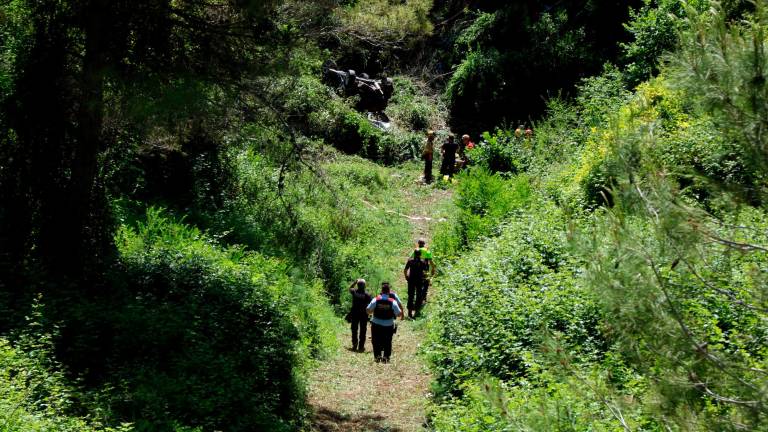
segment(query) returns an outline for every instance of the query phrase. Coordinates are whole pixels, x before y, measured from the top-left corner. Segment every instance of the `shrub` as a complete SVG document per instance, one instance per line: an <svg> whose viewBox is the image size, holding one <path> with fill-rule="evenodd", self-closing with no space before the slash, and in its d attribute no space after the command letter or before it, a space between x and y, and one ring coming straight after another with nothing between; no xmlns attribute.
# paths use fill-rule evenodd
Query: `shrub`
<svg viewBox="0 0 768 432"><path fill-rule="evenodd" d="M423 84L417 83L414 79L402 76L393 77L395 91L389 102L386 112L396 126L402 129L414 131L424 131L431 127L435 127L440 121L440 112L442 107L428 96Z"/></svg>
<svg viewBox="0 0 768 432"><path fill-rule="evenodd" d="M48 430L67 432L77 432L102 431L114 432L131 430L130 424L123 424L116 428L106 426L100 422L103 413L99 413L100 407L84 407L78 403L79 389L77 384L70 381L65 375L63 366L54 359L53 336L41 330L42 312L42 299L38 297L26 327L13 343L4 337L0 338L0 426L2 432L32 432ZM88 409L88 416L82 415L84 409ZM81 412L81 416L74 414L75 411Z"/></svg>
<svg viewBox="0 0 768 432"><path fill-rule="evenodd" d="M475 377L487 375L506 380L525 379L528 375L528 359L543 340L544 331L562 332L565 336L568 347L589 358L602 346L602 338L598 329L599 314L594 300L576 281L576 264L569 255L562 214L550 203L535 206L503 224L499 236L479 243L443 271L437 282L441 288L441 295L431 315L430 356L436 369L436 378L443 392L456 392Z"/></svg>
<svg viewBox="0 0 768 432"><path fill-rule="evenodd" d="M468 245L481 237L491 235L494 228L515 210L523 208L531 202L531 193L528 178L524 176L519 176L507 181L497 174L492 173L483 168L477 168L461 174L457 177L459 182L456 191L457 196L456 203L459 210L458 220L460 237L463 245Z"/></svg>
<svg viewBox="0 0 768 432"><path fill-rule="evenodd" d="M284 262L234 247L222 249L211 239L195 229L172 221L159 210L150 209L145 220L134 227L122 226L117 235L122 267L115 282L121 294L103 319L113 335L111 346L105 348L110 382L114 389L111 404L118 415L136 422L137 427L157 430L179 421L186 425L233 430L251 430L255 427L273 430L290 430L299 420L304 395L301 377L307 356L320 350L332 331L328 328L330 315L317 285L297 283L288 276L289 269Z"/></svg>

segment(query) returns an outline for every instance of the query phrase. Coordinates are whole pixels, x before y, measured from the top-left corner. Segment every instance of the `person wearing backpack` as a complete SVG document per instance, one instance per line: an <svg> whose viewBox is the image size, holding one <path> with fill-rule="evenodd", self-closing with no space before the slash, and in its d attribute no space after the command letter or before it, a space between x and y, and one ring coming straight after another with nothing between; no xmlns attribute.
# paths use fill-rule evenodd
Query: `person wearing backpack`
<svg viewBox="0 0 768 432"><path fill-rule="evenodd" d="M352 297L352 303L350 311L347 316L347 321L351 323L352 345L352 351L365 352L364 347L367 333L368 319L368 315L366 310L367 306L372 300L372 296L366 292L366 281L363 279L356 279L348 289Z"/></svg>
<svg viewBox="0 0 768 432"><path fill-rule="evenodd" d="M421 252L421 258L424 262L426 266L423 279L423 283L420 294L416 296L421 299L421 302L415 306L420 309L427 300L428 290L431 283L431 278L433 278L436 272L436 267L434 263L432 252L427 248L425 239L421 238L417 241L417 247ZM410 258L413 258L413 253Z"/></svg>
<svg viewBox="0 0 768 432"><path fill-rule="evenodd" d="M377 363L389 363L392 350L392 338L394 334L396 317L403 317L403 313L396 300L390 294L390 288L388 283L384 282L382 284L381 293L370 302L367 307L368 314L372 315L371 324L371 329L373 349L374 356Z"/></svg>
<svg viewBox="0 0 768 432"><path fill-rule="evenodd" d="M408 287L408 297L407 306L409 318L414 318L419 312L423 302L422 295L424 291L423 287L428 267L427 263L421 259L422 250L417 248L413 252L412 256L407 261L403 271Z"/></svg>

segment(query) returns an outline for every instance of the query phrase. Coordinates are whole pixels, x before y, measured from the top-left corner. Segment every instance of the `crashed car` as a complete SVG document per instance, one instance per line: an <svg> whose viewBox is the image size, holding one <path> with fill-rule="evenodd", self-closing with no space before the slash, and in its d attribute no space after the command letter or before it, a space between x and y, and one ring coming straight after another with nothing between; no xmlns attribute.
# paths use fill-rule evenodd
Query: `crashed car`
<svg viewBox="0 0 768 432"><path fill-rule="evenodd" d="M384 116L383 112L386 108L389 100L393 93L394 89L393 80L384 75L379 79L371 79L364 73L359 75L353 70L339 70L332 61L327 61L323 67L323 79L326 84L334 88L344 96L348 97L353 96L359 96L359 100L355 108L360 111L374 113L376 118L380 120Z"/></svg>

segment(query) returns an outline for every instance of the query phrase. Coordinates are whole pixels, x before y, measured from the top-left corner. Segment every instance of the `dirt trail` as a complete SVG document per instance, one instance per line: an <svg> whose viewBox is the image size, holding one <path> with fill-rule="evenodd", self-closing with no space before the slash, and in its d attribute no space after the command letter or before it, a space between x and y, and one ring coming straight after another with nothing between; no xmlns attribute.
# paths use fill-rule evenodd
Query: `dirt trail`
<svg viewBox="0 0 768 432"><path fill-rule="evenodd" d="M424 358L419 355L419 349L426 336L425 321L421 319L398 321L398 330L393 340L393 354L390 364L376 364L371 353L370 328L365 353L351 352L350 329L345 324L337 333L340 351L327 360L314 371L310 384L309 401L314 413L310 430L325 432L337 431L352 432L411 432L424 430L426 404L429 396L430 374ZM409 214L394 213L407 219L412 226L412 239L422 237L429 240L436 224L445 220L439 212L441 202L451 200L451 191L426 188L416 194L405 191ZM413 245L406 244L397 253L405 259ZM396 287L405 287L405 281L401 272L397 276Z"/></svg>

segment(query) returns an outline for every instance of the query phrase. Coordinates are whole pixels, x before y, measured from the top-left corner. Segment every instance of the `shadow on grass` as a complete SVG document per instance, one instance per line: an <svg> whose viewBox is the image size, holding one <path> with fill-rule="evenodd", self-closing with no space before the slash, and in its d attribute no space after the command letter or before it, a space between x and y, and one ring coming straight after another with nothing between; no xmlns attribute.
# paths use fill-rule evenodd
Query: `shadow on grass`
<svg viewBox="0 0 768 432"><path fill-rule="evenodd" d="M386 426L386 417L379 415L362 414L352 416L339 413L339 412L324 407L318 409L313 415L311 431L320 432L402 432L402 429L396 427Z"/></svg>

